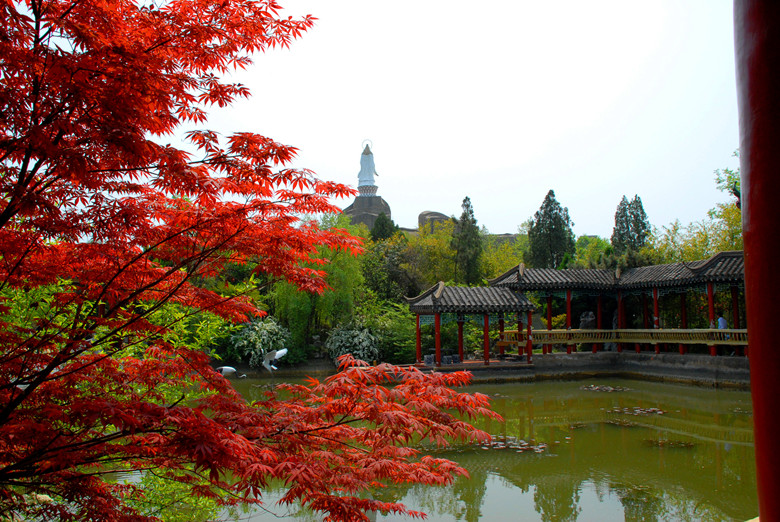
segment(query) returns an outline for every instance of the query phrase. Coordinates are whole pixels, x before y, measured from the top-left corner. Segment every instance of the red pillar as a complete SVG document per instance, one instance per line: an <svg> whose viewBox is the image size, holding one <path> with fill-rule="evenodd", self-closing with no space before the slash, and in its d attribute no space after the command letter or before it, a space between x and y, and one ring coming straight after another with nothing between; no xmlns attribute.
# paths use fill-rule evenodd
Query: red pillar
<svg viewBox="0 0 780 522"><path fill-rule="evenodd" d="M602 314L603 298L602 293L598 295L596 316L597 322L597 330L602 330ZM594 343L592 348L594 354L599 350L599 343Z"/></svg>
<svg viewBox="0 0 780 522"><path fill-rule="evenodd" d="M739 299L739 290L737 286L731 286L732 314L732 328L736 329L740 328Z"/></svg>
<svg viewBox="0 0 780 522"><path fill-rule="evenodd" d="M680 308L681 320L681 329L688 329L687 314L687 302L686 304L687 297L687 293L682 293L680 296L680 302L681 310ZM685 354L687 350L684 344L680 342L679 347L679 354Z"/></svg>
<svg viewBox="0 0 780 522"><path fill-rule="evenodd" d="M566 326L567 330L571 330L571 290L567 288L566 293ZM567 354L572 354L572 345L567 343Z"/></svg>
<svg viewBox="0 0 780 522"><path fill-rule="evenodd" d="M420 318L420 314L416 314L416 362L421 364L422 360L421 334Z"/></svg>
<svg viewBox="0 0 780 522"><path fill-rule="evenodd" d="M707 282L706 289L707 289L708 309L708 316L709 320L710 328L716 328L715 320L714 303L714 290L712 282ZM717 356L717 349L715 345L709 345L709 351L711 356Z"/></svg>
<svg viewBox="0 0 780 522"><path fill-rule="evenodd" d="M489 329L489 315L485 313L484 317L483 334L483 352L484 362L487 366L489 364L490 354Z"/></svg>
<svg viewBox="0 0 780 522"><path fill-rule="evenodd" d="M617 299L618 326L618 329L622 329L624 320L623 315L624 317L624 309L622 295L622 293L619 289ZM621 353L623 348L622 343L618 342L617 345L617 351Z"/></svg>
<svg viewBox="0 0 780 522"><path fill-rule="evenodd" d="M522 355L523 348L520 342L522 335L523 328L522 315L521 313L517 313L517 328L518 356Z"/></svg>
<svg viewBox="0 0 780 522"><path fill-rule="evenodd" d="M732 328L739 329L740 327L739 300L739 290L737 286L732 285L730 289L731 293L732 309ZM736 350L739 355L744 355L744 351L742 346L738 346Z"/></svg>
<svg viewBox="0 0 780 522"><path fill-rule="evenodd" d="M463 318L459 316L457 321L458 333L458 351L460 362L463 362L465 358L464 355L463 332L463 328L464 322Z"/></svg>
<svg viewBox="0 0 780 522"><path fill-rule="evenodd" d="M780 190L780 177L776 173L780 161L780 105L780 75L780 3L772 0L735 0L735 39L740 135L741 186L745 273L746 312L750 341L751 390L753 404L754 436L760 520L780 520L780 446L777 442L777 435L780 431L780 417L776 412L776 402L780 392L780 351L776 350L777 297L780 293L780 273L777 269L776 227L780 220L780 205L776 202Z"/></svg>
<svg viewBox="0 0 780 522"><path fill-rule="evenodd" d="M500 333L499 339L503 338L504 328L504 319L503 314L500 314L498 323L499 327L499 335ZM504 345L500 343L499 348L499 355L502 356L504 355Z"/></svg>
<svg viewBox="0 0 780 522"><path fill-rule="evenodd" d="M653 289L653 329L660 329L659 304L658 289L655 286ZM661 346L657 343L655 345L655 353L658 354Z"/></svg>
<svg viewBox="0 0 780 522"><path fill-rule="evenodd" d="M435 330L435 362L436 366L441 366L441 314L436 313L434 326Z"/></svg>
<svg viewBox="0 0 780 522"><path fill-rule="evenodd" d="M547 295L547 329L550 330L552 329L552 295ZM551 353L552 347L548 344L543 346L543 353Z"/></svg>
<svg viewBox="0 0 780 522"><path fill-rule="evenodd" d="M532 312L528 310L527 315L527 340L526 344L527 362L531 364L532 358L533 343L532 340Z"/></svg>

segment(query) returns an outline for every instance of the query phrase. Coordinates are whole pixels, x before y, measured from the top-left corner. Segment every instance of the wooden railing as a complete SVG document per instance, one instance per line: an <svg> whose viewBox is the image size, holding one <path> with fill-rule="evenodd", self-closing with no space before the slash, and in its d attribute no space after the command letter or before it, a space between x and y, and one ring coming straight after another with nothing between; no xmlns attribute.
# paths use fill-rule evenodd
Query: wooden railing
<svg viewBox="0 0 780 522"><path fill-rule="evenodd" d="M566 345L599 343L680 344L727 345L746 346L748 342L747 329L627 329L605 330L582 330L533 330L531 334L532 344L547 345L562 344ZM527 332L523 331L518 334L518 330L505 330L500 339L500 344L506 346L519 344L525 346L527 339Z"/></svg>

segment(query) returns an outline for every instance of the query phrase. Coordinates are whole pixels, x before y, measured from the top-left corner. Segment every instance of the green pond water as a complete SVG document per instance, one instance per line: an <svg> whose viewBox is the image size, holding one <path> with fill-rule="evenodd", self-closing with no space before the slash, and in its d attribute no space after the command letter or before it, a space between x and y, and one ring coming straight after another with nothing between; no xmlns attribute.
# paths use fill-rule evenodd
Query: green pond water
<svg viewBox="0 0 780 522"><path fill-rule="evenodd" d="M629 380L601 379L579 381L481 385L470 386L469 390L491 396L493 408L507 421L477 423L496 438L492 446L469 446L434 452L465 467L471 475L445 487L391 487L373 493L377 499L402 502L411 508L426 512L430 521L574 521L667 520L671 521L748 520L758 515L750 393ZM275 503L283 491L271 489L265 497L267 512L258 512L241 519L254 521L277 520L280 515L287 520L314 521L322 517ZM249 397L253 394L252 382L236 381L236 386ZM405 517L377 514L371 520L409 520ZM623 391L602 391L610 388Z"/></svg>

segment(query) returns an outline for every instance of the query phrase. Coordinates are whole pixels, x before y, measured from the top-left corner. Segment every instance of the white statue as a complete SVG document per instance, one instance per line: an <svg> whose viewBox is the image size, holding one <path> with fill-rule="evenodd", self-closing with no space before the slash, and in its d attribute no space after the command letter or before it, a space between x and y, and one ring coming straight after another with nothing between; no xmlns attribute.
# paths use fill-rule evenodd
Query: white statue
<svg viewBox="0 0 780 522"><path fill-rule="evenodd" d="M373 176L378 175L375 170L373 155L367 143L361 157L360 163L361 167L358 177L359 181L358 186L372 186L375 184Z"/></svg>

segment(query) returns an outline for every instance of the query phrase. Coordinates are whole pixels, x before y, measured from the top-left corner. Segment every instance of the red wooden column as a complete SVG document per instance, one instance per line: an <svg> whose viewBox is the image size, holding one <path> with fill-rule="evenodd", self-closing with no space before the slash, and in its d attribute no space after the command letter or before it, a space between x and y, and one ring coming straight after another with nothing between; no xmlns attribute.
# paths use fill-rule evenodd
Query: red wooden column
<svg viewBox="0 0 780 522"><path fill-rule="evenodd" d="M731 293L732 309L732 328L737 329L741 328L740 327L739 300L739 288L733 284L730 288ZM736 350L739 355L745 355L745 353L742 346L738 346Z"/></svg>
<svg viewBox="0 0 780 522"><path fill-rule="evenodd" d="M436 312L435 317L434 325L435 333L435 362L436 366L441 366L441 314Z"/></svg>
<svg viewBox="0 0 780 522"><path fill-rule="evenodd" d="M552 295L547 295L547 331L552 329ZM552 353L552 349L551 345L547 344L543 346L543 354L548 353Z"/></svg>
<svg viewBox="0 0 780 522"><path fill-rule="evenodd" d="M597 330L602 330L602 312L603 298L602 293L598 295L596 316L597 322ZM592 352L596 354L599 349L599 343L593 343L592 348Z"/></svg>
<svg viewBox="0 0 780 522"><path fill-rule="evenodd" d="M567 330L571 330L571 289L566 289L566 326ZM567 354L571 354L572 352L573 345L567 343Z"/></svg>
<svg viewBox="0 0 780 522"><path fill-rule="evenodd" d="M420 314L416 314L416 362L421 364L422 360L421 334Z"/></svg>
<svg viewBox="0 0 780 522"><path fill-rule="evenodd" d="M681 310L680 308L681 320L681 329L688 329L687 314L687 302L686 304L687 297L687 293L682 293L680 296L680 302ZM683 343L679 343L679 353L684 355L687 351L687 349Z"/></svg>
<svg viewBox="0 0 780 522"><path fill-rule="evenodd" d="M712 282L707 282L706 289L707 289L708 309L708 316L709 320L710 328L716 328L715 320L714 303L714 288ZM709 346L709 351L711 356L717 356L717 349L714 344Z"/></svg>
<svg viewBox="0 0 780 522"><path fill-rule="evenodd" d="M464 355L463 330L464 320L463 316L459 315L457 319L458 337L458 351L460 362L463 362L465 358Z"/></svg>
<svg viewBox="0 0 780 522"><path fill-rule="evenodd" d="M777 298L780 293L780 273L777 269L778 244L775 240L777 223L780 223L780 206L776 200L780 190L780 177L776 173L780 161L780 95L780 77L777 73L780 68L780 3L773 0L735 0L735 42L740 135L741 188L745 270L746 316L750 339L750 359L759 513L761 521L780 520L780 445L777 440L780 429L780 417L776 412L777 398L780 394L780 351L776 350Z"/></svg>
<svg viewBox="0 0 780 522"><path fill-rule="evenodd" d="M527 315L527 336L526 334L527 339L526 344L527 362L531 364L532 358L533 343L532 340L532 312L528 310Z"/></svg>
<svg viewBox="0 0 780 522"><path fill-rule="evenodd" d="M517 317L517 330L518 356L522 355L523 348L520 342L522 335L523 327L522 314L518 312Z"/></svg>
<svg viewBox="0 0 780 522"><path fill-rule="evenodd" d="M499 326L499 339L503 339L504 327L504 319L503 314L502 312L499 316L498 324ZM499 348L499 355L502 356L504 355L504 345L500 343Z"/></svg>
<svg viewBox="0 0 780 522"><path fill-rule="evenodd" d="M489 364L490 356L490 351L489 328L489 314L484 314L483 335L483 354L485 366Z"/></svg>
<svg viewBox="0 0 780 522"><path fill-rule="evenodd" d="M617 299L618 326L618 329L622 329L624 321L624 309L622 295L622 291L618 290ZM621 353L623 348L622 343L618 342L617 345L617 351Z"/></svg>
<svg viewBox="0 0 780 522"><path fill-rule="evenodd" d="M654 286L653 291L653 329L660 329L659 305L659 301L658 288ZM655 353L659 355L660 346L657 342L655 345Z"/></svg>

